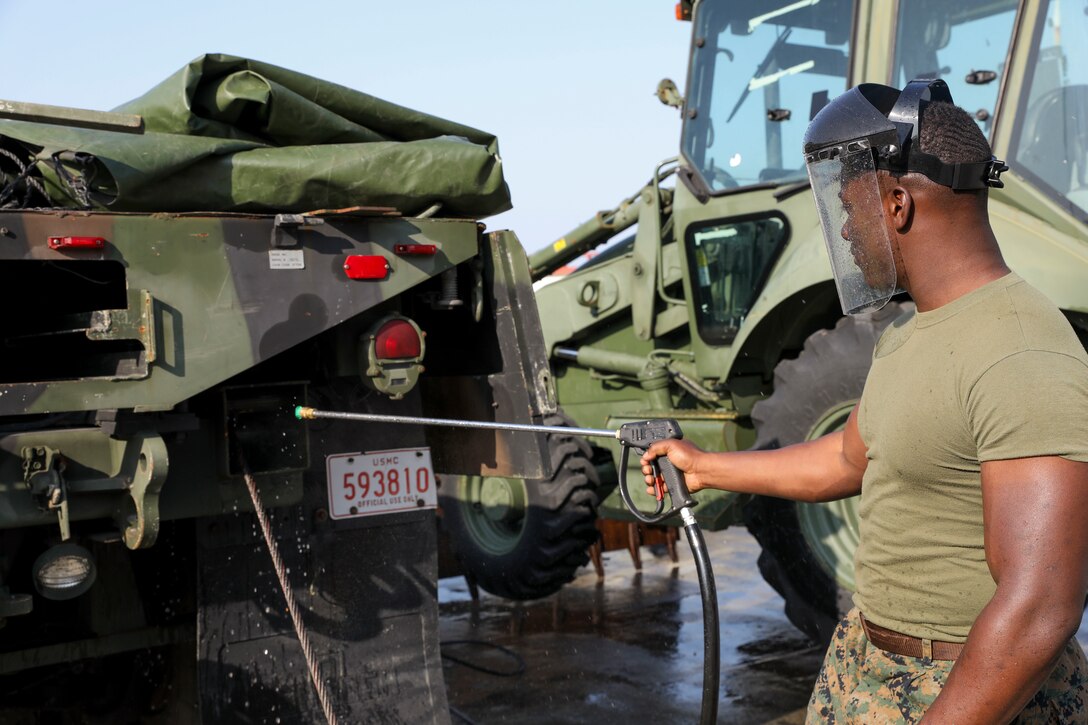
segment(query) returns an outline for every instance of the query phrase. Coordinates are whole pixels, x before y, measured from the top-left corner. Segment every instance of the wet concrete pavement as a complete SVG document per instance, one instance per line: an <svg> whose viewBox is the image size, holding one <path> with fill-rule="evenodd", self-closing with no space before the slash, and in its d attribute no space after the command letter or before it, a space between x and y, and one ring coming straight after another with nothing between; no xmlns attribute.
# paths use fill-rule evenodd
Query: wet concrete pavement
<svg viewBox="0 0 1088 725"><path fill-rule="evenodd" d="M444 670L454 723L461 722L456 712L481 725L503 723L546 724L567 723L697 722L701 703L702 661L702 617L696 572L684 537L678 542L679 564L642 549L643 571L636 571L626 550L605 554L605 579L600 581L591 567L583 569L580 576L556 595L536 602L516 603L482 593L479 603L473 603L463 578L450 578L440 582L440 628L444 653L473 664L509 674L523 661L524 673L507 677L483 673L446 658ZM705 533L716 579L721 621L721 689L718 722L743 724L799 723L823 655L786 620L779 596L762 580L757 568L758 546L743 528ZM1077 635L1082 645L1088 645L1088 621ZM509 649L507 654L476 642L496 644ZM472 644L452 645L452 641L471 640Z"/></svg>
<svg viewBox="0 0 1088 725"><path fill-rule="evenodd" d="M703 624L697 574L684 537L678 542L679 564L642 549L642 572L636 571L626 550L605 554L605 579L600 581L591 567L558 594L536 602L518 603L483 594L475 605L462 578L443 579L440 588L440 628L444 653L489 668L510 673L519 664L511 655L479 644L453 645L453 641L485 642L505 647L524 662L524 673L510 677L485 674L449 659L443 660L450 706L480 725L496 723L569 723L696 722L700 712L703 652ZM721 681L719 723L801 722L799 710L805 706L823 654L785 619L780 598L761 578L755 565L759 547L743 528L706 533L717 585L721 624Z"/></svg>

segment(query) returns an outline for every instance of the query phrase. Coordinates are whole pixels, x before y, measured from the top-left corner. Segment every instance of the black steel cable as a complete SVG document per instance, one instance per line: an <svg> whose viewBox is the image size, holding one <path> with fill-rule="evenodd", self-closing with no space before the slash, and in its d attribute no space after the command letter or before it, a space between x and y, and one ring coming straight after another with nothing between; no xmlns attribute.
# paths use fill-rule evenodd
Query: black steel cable
<svg viewBox="0 0 1088 725"><path fill-rule="evenodd" d="M84 209L90 209L92 206L90 197L91 187L95 174L92 155L81 152L57 151L50 156L51 165L62 187L68 192L71 199L77 203ZM81 166L81 173L73 174L68 171L66 163Z"/></svg>
<svg viewBox="0 0 1088 725"><path fill-rule="evenodd" d="M13 162L19 168L20 172L17 176L13 177L0 192L0 208L8 208L7 200L16 190L20 181L25 182L27 187L26 195L23 202L24 208L29 203L31 191L36 190L44 197L48 199L39 181L30 175L34 168L34 163L24 164L17 155L5 149L0 148L0 154Z"/></svg>
<svg viewBox="0 0 1088 725"><path fill-rule="evenodd" d="M451 715L455 716L459 720L470 725L478 725L478 723L460 710L452 705L448 705L448 709Z"/></svg>
<svg viewBox="0 0 1088 725"><path fill-rule="evenodd" d="M279 548L272 534L270 520L260 498L254 477L250 471L244 457L239 448L239 455L244 480L255 510L256 515L282 591L290 617L295 629L319 703L329 725L337 725L338 720L332 705L325 681L320 675L318 665L292 589L289 581Z"/></svg>
<svg viewBox="0 0 1088 725"><path fill-rule="evenodd" d="M449 640L440 643L442 658L464 666L479 672L501 677L514 677L523 674L526 669L526 664L523 658L511 649L494 643L478 640ZM515 668L508 671L495 670L460 658L445 651L446 646L468 645L491 648L500 652L515 661Z"/></svg>

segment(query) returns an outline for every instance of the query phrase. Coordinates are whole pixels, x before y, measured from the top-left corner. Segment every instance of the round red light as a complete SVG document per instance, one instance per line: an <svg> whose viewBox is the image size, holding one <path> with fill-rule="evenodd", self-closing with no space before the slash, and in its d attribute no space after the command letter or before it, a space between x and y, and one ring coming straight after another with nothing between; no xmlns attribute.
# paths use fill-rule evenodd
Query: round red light
<svg viewBox="0 0 1088 725"><path fill-rule="evenodd" d="M419 357L421 350L421 340L415 329L409 322L399 319L393 319L381 326L375 338L375 354L378 359L403 359Z"/></svg>

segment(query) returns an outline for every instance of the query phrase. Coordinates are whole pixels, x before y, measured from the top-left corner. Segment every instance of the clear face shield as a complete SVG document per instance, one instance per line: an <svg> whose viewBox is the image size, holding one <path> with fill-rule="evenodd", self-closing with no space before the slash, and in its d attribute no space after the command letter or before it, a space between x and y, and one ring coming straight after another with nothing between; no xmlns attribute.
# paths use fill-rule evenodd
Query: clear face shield
<svg viewBox="0 0 1088 725"><path fill-rule="evenodd" d="M874 158L867 142L860 141L814 152L807 156L807 166L842 307L845 313L853 315L881 309L898 291L891 233L885 219Z"/></svg>

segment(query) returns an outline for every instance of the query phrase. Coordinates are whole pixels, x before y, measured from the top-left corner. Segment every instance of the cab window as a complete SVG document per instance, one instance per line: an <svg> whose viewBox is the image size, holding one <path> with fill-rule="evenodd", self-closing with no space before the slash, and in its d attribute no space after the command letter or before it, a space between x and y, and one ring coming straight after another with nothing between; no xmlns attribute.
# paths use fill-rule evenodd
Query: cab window
<svg viewBox="0 0 1088 725"><path fill-rule="evenodd" d="M940 78L946 81L956 104L971 113L985 134L989 136L997 95L1004 72L1016 16L1017 0L901 0L898 9L894 65L895 75L891 85L901 88L915 78Z"/></svg>
<svg viewBox="0 0 1088 725"><path fill-rule="evenodd" d="M711 194L757 184L791 183L806 179L802 150L803 135L810 119L827 101L846 90L853 3L849 0L812 0L769 2L762 0L706 0L697 5L681 153Z"/></svg>
<svg viewBox="0 0 1088 725"><path fill-rule="evenodd" d="M786 220L777 214L751 217L742 217L690 228L687 235L687 248L697 327L700 337L709 344L727 344L731 342L756 299L774 262L784 246L788 237Z"/></svg>
<svg viewBox="0 0 1088 725"><path fill-rule="evenodd" d="M1029 74L1019 100L1009 163L1013 170L1031 180L1082 219L1088 218L1088 40L1088 0L1052 0L1043 4L1044 20L1037 25Z"/></svg>

